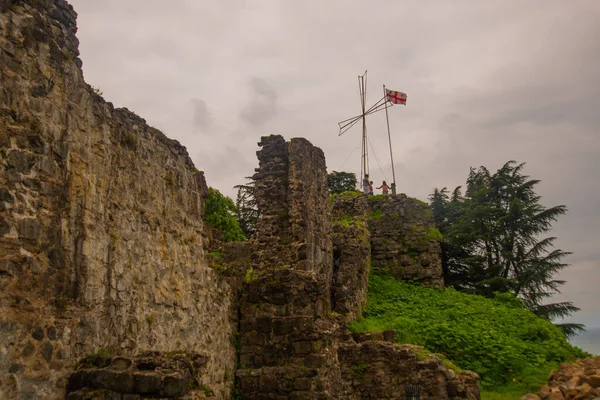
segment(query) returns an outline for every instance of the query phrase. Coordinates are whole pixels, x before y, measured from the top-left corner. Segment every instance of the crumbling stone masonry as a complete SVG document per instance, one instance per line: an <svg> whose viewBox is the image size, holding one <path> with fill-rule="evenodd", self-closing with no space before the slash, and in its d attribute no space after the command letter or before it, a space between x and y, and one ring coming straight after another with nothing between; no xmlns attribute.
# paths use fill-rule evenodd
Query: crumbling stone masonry
<svg viewBox="0 0 600 400"><path fill-rule="evenodd" d="M458 377L433 356L419 357L413 347L401 346L377 339L378 335L363 335L358 341L349 334L345 324L360 314L365 304L372 245L369 238L389 236L401 244L404 238L394 231L397 221L393 217L394 207L411 207L414 202L402 195L391 197L386 204L369 205L362 195L352 200L353 204L339 200L333 209L336 214L333 225L326 183L325 161L322 152L303 139L293 139L287 143L279 135L261 138L259 156L260 165L254 177L258 189L256 194L261 214L256 233L248 244L227 244L223 258L229 272L245 278L240 290L239 361L237 372L237 391L244 399L404 399L406 385L417 385L422 388L421 399L478 399L478 377L466 371ZM392 223L379 228L369 207L384 209ZM415 216L400 221L406 226L421 220ZM415 251L434 252L434 243L424 242L432 246ZM395 335L387 333L387 340L393 342Z"/></svg>
<svg viewBox="0 0 600 400"><path fill-rule="evenodd" d="M333 210L334 222L336 226L343 226L348 224L348 218L354 217L354 222L366 221L366 227L369 233L369 237L372 267L389 273L399 280L415 281L428 286L443 287L443 273L441 263L441 252L440 245L441 235L435 227L431 211L425 203L402 194L391 196L376 196L344 195L335 196Z"/></svg>
<svg viewBox="0 0 600 400"><path fill-rule="evenodd" d="M65 397L66 379L80 358L100 350L129 357L145 350L167 351L180 350L194 351L207 357L207 367L200 383L212 389L218 398L229 398L235 365L234 330L236 326L232 292L228 283L207 265L204 248L207 244L202 218L204 193L208 190L202 173L195 169L184 147L147 125L143 119L125 109L115 109L84 82L76 37L76 12L64 1L0 1L0 398L56 399Z"/></svg>

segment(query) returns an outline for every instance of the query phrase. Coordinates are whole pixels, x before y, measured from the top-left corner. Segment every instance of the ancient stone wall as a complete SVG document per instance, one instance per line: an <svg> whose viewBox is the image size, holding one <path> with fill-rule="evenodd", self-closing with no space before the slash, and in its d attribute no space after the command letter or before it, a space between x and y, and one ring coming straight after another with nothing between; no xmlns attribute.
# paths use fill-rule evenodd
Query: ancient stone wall
<svg viewBox="0 0 600 400"><path fill-rule="evenodd" d="M33 399L59 398L64 395L66 378L79 358L102 349L113 354L131 355L144 350L191 350L207 356L207 369L201 380L221 398L227 398L235 365L235 352L232 342L235 317L230 286L208 266L205 255L206 237L202 220L202 198L207 189L202 173L195 169L184 147L147 125L144 120L125 109L115 109L84 82L77 48L75 12L65 1L4 1L0 1L0 399L12 396Z"/></svg>
<svg viewBox="0 0 600 400"><path fill-rule="evenodd" d="M354 320L359 317L366 306L368 290L368 279L371 261L370 234L366 226L366 219L362 217L356 217L349 220L345 218L336 220L333 226L334 262L333 280L331 289L332 293L333 311L345 316L349 320Z"/></svg>
<svg viewBox="0 0 600 400"><path fill-rule="evenodd" d="M261 215L255 236L246 244L226 244L221 260L223 271L243 278L240 290L239 361L236 376L237 391L243 399L405 399L407 385L415 385L422 389L421 399L478 399L478 376L467 372L458 377L433 356L420 357L413 347L396 345L374 339L378 335L363 335L357 341L349 334L346 324L361 314L365 305L373 235L397 240L395 249L404 246L404 241L420 238L396 232L397 221L392 215L415 205L404 196L389 197L384 204L372 203L364 196L336 202L332 218L326 185L325 164L322 152L302 139L293 139L287 143L279 135L261 138L259 156L260 166L254 176ZM401 219L409 228L417 227L430 222L426 216ZM418 255L423 258L435 249L426 248ZM392 222L383 224L376 218L384 215ZM395 341L395 333L385 335L388 341Z"/></svg>
<svg viewBox="0 0 600 400"><path fill-rule="evenodd" d="M240 344L239 367L237 371L238 389L243 398L251 399L277 395L298 399L328 398L333 370L329 367L333 361L323 351L332 341L324 331L331 325L328 318L331 308L330 284L333 272L333 260L331 236L331 218L326 180L325 158L322 152L303 139L293 139L287 144L280 135L260 138L259 167L254 177L257 190L256 196L260 214L256 233L248 245L226 245L224 259L239 267L235 269L245 277L240 292Z"/></svg>
<svg viewBox="0 0 600 400"><path fill-rule="evenodd" d="M426 204L403 194L383 196L343 195L335 197L333 209L334 221L338 223L346 221L351 217L366 217L370 240L371 267L389 273L399 280L416 281L428 286L443 287L443 273L441 263L441 250L440 245L441 235L435 227L431 211Z"/></svg>
<svg viewBox="0 0 600 400"><path fill-rule="evenodd" d="M421 346L394 344L395 330L354 335L355 342L347 342L340 345L338 355L342 373L342 384L339 398L375 399L411 399L410 395L419 395L421 399L462 399L475 400L479 399L479 378L474 372L462 371L458 374L444 366L441 360L426 353Z"/></svg>

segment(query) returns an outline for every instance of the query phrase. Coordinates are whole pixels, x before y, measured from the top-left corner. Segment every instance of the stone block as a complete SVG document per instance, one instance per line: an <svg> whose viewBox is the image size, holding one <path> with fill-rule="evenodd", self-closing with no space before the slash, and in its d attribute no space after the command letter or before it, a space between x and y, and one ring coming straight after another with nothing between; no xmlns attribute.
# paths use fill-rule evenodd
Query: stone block
<svg viewBox="0 0 600 400"><path fill-rule="evenodd" d="M294 380L293 384L293 388L296 390L304 391L311 390L311 379L307 378L299 378Z"/></svg>
<svg viewBox="0 0 600 400"><path fill-rule="evenodd" d="M395 342L396 338L396 330L394 329L390 329L392 330L387 330L383 332L383 340L387 341L388 342Z"/></svg>
<svg viewBox="0 0 600 400"><path fill-rule="evenodd" d="M20 238L33 240L37 240L39 236L40 230L40 224L38 220L34 218L25 218L17 220L16 228Z"/></svg>
<svg viewBox="0 0 600 400"><path fill-rule="evenodd" d="M240 381L240 385L242 392L246 394L250 394L259 390L259 378L249 377L243 377Z"/></svg>
<svg viewBox="0 0 600 400"><path fill-rule="evenodd" d="M272 318L262 317L263 318L258 318L257 317L255 327L256 325L256 331L260 333L269 333L271 332L272 324Z"/></svg>
<svg viewBox="0 0 600 400"><path fill-rule="evenodd" d="M134 388L135 392L140 394L149 395L156 395L160 394L162 387L162 377L158 374L150 372L137 372L133 374Z"/></svg>
<svg viewBox="0 0 600 400"><path fill-rule="evenodd" d="M265 392L269 392L276 391L277 389L277 377L274 375L262 375L259 379L259 383L260 391Z"/></svg>
<svg viewBox="0 0 600 400"><path fill-rule="evenodd" d="M299 356L307 355L313 352L313 349L312 342L306 341L303 341L299 342L295 342L294 345L294 351L296 355L301 355Z"/></svg>

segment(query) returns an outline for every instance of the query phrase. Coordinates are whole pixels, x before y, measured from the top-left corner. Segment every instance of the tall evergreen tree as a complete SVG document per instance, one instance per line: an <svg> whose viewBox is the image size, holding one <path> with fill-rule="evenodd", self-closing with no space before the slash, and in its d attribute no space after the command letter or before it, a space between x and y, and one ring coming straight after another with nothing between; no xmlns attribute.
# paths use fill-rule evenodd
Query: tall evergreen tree
<svg viewBox="0 0 600 400"><path fill-rule="evenodd" d="M249 239L254 233L256 229L256 223L259 216L259 212L255 196L255 183L251 176L245 178L248 179L248 183L234 186L234 188L238 189L236 201L236 217L242 230Z"/></svg>
<svg viewBox="0 0 600 400"><path fill-rule="evenodd" d="M509 292L519 297L527 307L544 318L552 319L569 315L579 309L570 302L547 304L542 303L558 291L564 281L555 279L555 274L569 265L562 261L570 253L553 248L556 237L540 238L549 231L553 222L568 210L563 205L546 208L540 204L541 197L535 192L535 186L540 182L523 174L524 163L518 164L514 161L509 161L493 174L483 166L477 169L471 168L464 196L458 186L450 197L446 188L433 190L430 200L437 226L444 235L443 252L443 269L446 283L460 290L490 296L495 292ZM577 324L562 325L567 334L572 334L583 327Z"/></svg>

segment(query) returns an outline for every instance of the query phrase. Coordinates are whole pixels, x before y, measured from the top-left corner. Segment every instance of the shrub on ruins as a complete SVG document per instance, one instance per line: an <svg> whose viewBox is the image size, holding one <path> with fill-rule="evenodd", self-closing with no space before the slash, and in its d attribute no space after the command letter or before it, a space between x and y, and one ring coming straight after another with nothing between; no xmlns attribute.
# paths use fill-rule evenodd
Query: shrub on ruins
<svg viewBox="0 0 600 400"><path fill-rule="evenodd" d="M212 228L217 230L223 235L225 242L236 241L242 241L247 240L236 218L237 209L232 199L220 193L218 190L211 187L205 202L204 220L210 224Z"/></svg>
<svg viewBox="0 0 600 400"><path fill-rule="evenodd" d="M463 293L451 288L443 289L420 286L396 280L384 272L378 271L370 275L368 287L368 306L362 317L350 327L354 332L369 332L397 329L397 342L422 345L429 351L438 354L460 368L475 371L481 376L483 389L492 390L514 385L517 392L525 393L538 388L543 384L549 372L561 362L586 356L581 350L569 344L561 330L546 319L537 316L526 308L523 302L510 293L498 293L492 298Z"/></svg>
<svg viewBox="0 0 600 400"><path fill-rule="evenodd" d="M459 186L450 194L446 188L433 190L430 200L436 224L444 238L442 245L442 261L445 281L447 285L462 291L492 297L497 293L511 293L523 301L524 305L538 315L549 320L567 316L579 309L570 302L543 304L547 299L557 292L564 281L554 278L557 273L568 266L563 260L570 253L553 248L556 237L541 237L550 230L553 222L568 209L563 205L547 208L540 203L541 198L534 189L540 181L532 179L523 173L524 163L509 161L493 174L485 167L471 168L467 181L464 196ZM568 336L584 328L579 324L562 324L561 327Z"/></svg>
<svg viewBox="0 0 600 400"><path fill-rule="evenodd" d="M357 179L354 173L334 171L328 174L328 185L330 194L336 194L345 192L350 191L355 191L357 186Z"/></svg>

